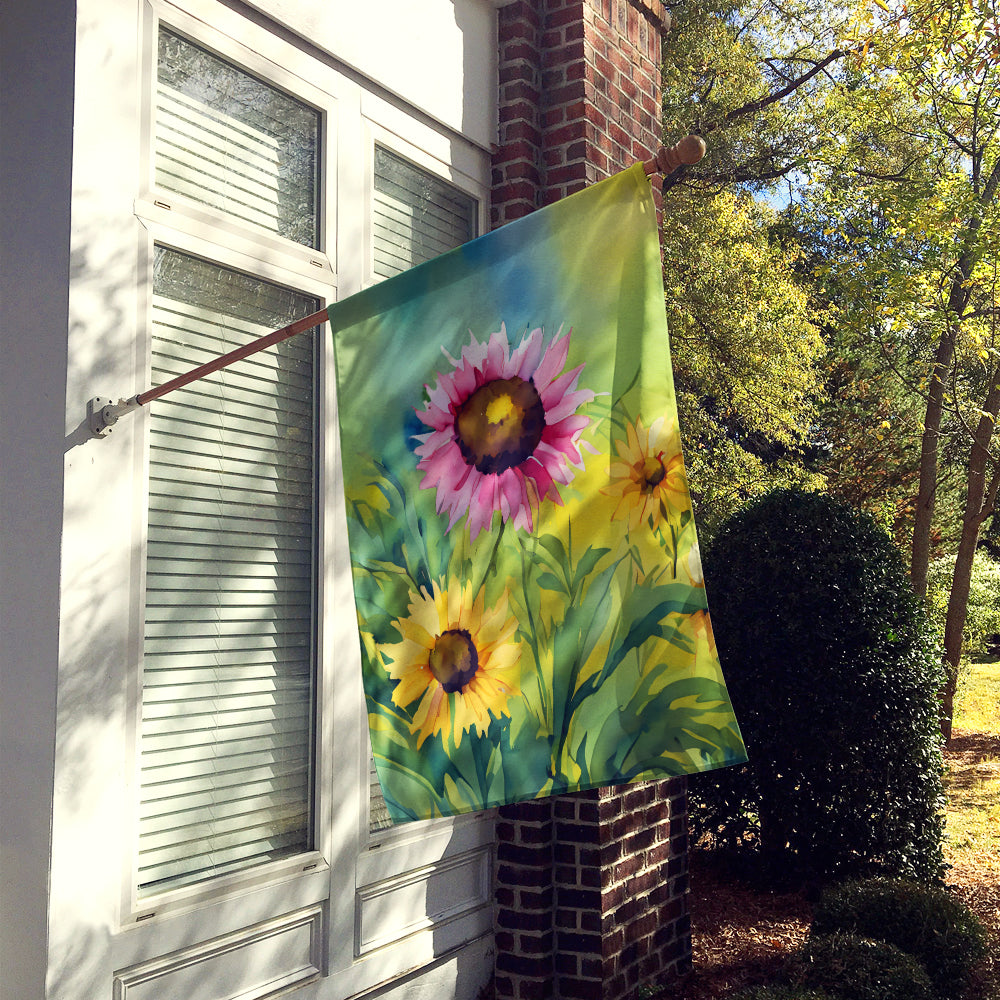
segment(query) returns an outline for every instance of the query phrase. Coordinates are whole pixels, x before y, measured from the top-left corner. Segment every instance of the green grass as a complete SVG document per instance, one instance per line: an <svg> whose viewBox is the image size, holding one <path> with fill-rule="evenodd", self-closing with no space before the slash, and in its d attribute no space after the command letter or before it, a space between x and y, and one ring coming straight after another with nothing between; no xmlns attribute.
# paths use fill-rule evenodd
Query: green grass
<svg viewBox="0 0 1000 1000"><path fill-rule="evenodd" d="M957 693L952 742L948 746L946 859L953 867L947 879L950 885L986 926L993 950L978 972L969 994L981 1000L1000 1000L1000 662L973 663L962 673Z"/></svg>
<svg viewBox="0 0 1000 1000"><path fill-rule="evenodd" d="M974 663L962 673L957 691L954 724L956 728L967 731L985 733L1000 736L1000 661L994 662Z"/></svg>
<svg viewBox="0 0 1000 1000"><path fill-rule="evenodd" d="M976 863L1000 874L1000 662L972 664L962 675L956 701L953 741L949 748L949 773L947 781L947 856L951 864Z"/></svg>

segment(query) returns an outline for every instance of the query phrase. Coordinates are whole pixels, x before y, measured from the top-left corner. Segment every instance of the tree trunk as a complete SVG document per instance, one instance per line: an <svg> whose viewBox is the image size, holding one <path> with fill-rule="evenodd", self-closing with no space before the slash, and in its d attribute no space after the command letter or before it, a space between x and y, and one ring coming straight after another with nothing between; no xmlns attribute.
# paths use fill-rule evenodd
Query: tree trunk
<svg viewBox="0 0 1000 1000"><path fill-rule="evenodd" d="M950 593L944 633L944 660L946 679L941 695L941 725L943 737L947 740L951 737L954 704L974 559L982 523L992 513L1000 480L1000 468L990 459L989 448L1000 403L1000 386L995 372L984 405L984 410L975 432L969 460L967 490L961 533ZM995 466L992 479L987 483L987 474L991 463Z"/></svg>
<svg viewBox="0 0 1000 1000"><path fill-rule="evenodd" d="M946 314L947 328L936 350L931 374L921 447L919 485L912 541L910 574L913 587L921 597L925 597L930 554L930 543L936 491L938 443L944 399L944 379L953 361L957 332L970 298L969 281L972 271L975 245L987 208L992 205L1000 188L1000 158L994 164L986 184L977 194L978 205L967 223L963 241L963 248L950 289Z"/></svg>
<svg viewBox="0 0 1000 1000"><path fill-rule="evenodd" d="M938 446L944 399L944 378L953 360L956 338L955 327L950 323L936 350L931 375L922 434L919 473L919 483L912 539L910 577L914 589L919 596L925 597L930 556L930 545L937 481L937 464Z"/></svg>

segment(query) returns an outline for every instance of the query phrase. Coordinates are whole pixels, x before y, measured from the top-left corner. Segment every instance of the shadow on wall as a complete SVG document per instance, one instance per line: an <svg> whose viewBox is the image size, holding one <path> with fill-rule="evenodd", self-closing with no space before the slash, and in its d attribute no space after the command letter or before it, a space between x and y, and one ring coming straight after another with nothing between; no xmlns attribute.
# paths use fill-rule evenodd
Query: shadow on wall
<svg viewBox="0 0 1000 1000"><path fill-rule="evenodd" d="M87 209L79 215L95 219L89 231L76 230L70 265L70 317L63 469L65 488L62 516L60 634L49 909L48 995L57 1000L107 995L110 988L110 942L119 910L119 876L127 857L131 825L124 798L130 783L122 768L136 693L128 675L136 654L129 644L133 573L138 560L137 535L133 530L135 424L100 440L89 436L85 403L93 395L128 395L135 377L134 362L137 297L134 247L140 231L128 205L128 223L122 232Z"/></svg>

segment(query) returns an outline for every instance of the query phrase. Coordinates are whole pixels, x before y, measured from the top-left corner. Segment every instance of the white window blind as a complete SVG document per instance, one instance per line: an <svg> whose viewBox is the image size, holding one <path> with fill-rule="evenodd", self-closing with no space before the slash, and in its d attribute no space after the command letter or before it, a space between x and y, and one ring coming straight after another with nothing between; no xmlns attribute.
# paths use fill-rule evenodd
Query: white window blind
<svg viewBox="0 0 1000 1000"><path fill-rule="evenodd" d="M244 222L308 246L317 247L317 181L320 117L317 111L161 26L160 30L155 116L155 183L160 190L175 192Z"/></svg>
<svg viewBox="0 0 1000 1000"><path fill-rule="evenodd" d="M195 882L312 848L314 696L315 423L314 331L291 339L180 389L151 405L148 534L140 754L141 792L138 862L140 895ZM155 385L317 309L316 299L166 248L155 248L151 384Z"/></svg>
<svg viewBox="0 0 1000 1000"><path fill-rule="evenodd" d="M419 168L381 146L375 146L373 225L374 273L383 280L463 244L477 235L477 201L458 188ZM392 826L372 758L369 770L369 828L373 832Z"/></svg>
<svg viewBox="0 0 1000 1000"><path fill-rule="evenodd" d="M388 278L463 244L477 235L477 201L456 187L415 166L384 148L375 146L373 225L374 273L380 278Z"/></svg>

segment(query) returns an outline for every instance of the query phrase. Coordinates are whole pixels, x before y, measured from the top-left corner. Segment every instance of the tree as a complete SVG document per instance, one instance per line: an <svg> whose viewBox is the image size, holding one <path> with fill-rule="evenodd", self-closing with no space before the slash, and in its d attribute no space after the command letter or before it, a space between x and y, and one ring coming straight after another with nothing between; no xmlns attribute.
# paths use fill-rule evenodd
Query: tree
<svg viewBox="0 0 1000 1000"><path fill-rule="evenodd" d="M997 238L1000 233L1000 27L995 0L919 0L894 7L880 1L868 23L857 24L867 57L827 98L840 140L820 145L824 156L813 168L813 190L842 241L842 249L830 266L840 284L870 306L851 318L887 356L900 349L923 351L923 372L913 388L924 400L910 571L914 590L924 595L934 532L943 440L948 433L963 433L967 451L960 526L944 639L948 677L943 694L943 730L949 734L972 565L982 526L993 514L1000 472L992 447L995 421L1000 407L1000 344L997 340Z"/></svg>
<svg viewBox="0 0 1000 1000"><path fill-rule="evenodd" d="M817 101L838 63L849 53L839 40L851 17L844 5L824 0L757 0L710 0L706 3L683 0L670 6L674 26L666 42L663 88L664 129L667 135L682 135L691 130L709 139L709 154L695 167L678 171L667 180L668 187L682 182L701 189L766 190L793 176L809 162L813 144L824 134L822 101Z"/></svg>
<svg viewBox="0 0 1000 1000"><path fill-rule="evenodd" d="M829 492L872 514L893 535L902 551L911 544L919 466L919 445L925 405L919 386L926 370L927 336L918 323L885 325L880 312L890 308L886 284L873 288L861 268L871 236L858 243L859 230L842 217L830 217L824 203L825 189L815 192L802 194L782 214L782 224L802 250L796 265L803 277L812 276L810 309L819 319L828 351L824 389L811 435L812 467L825 482ZM962 463L957 428L947 426L937 490L939 512L935 544L950 547L958 534L950 526L958 521L958 487ZM906 291L897 292L890 309L896 318L910 299ZM903 248L895 248L898 261L903 258Z"/></svg>
<svg viewBox="0 0 1000 1000"><path fill-rule="evenodd" d="M807 441L822 383L824 348L801 275L796 272L797 246L778 228L776 211L753 195L794 170L802 158L799 135L811 113L808 95L813 80L841 56L821 50L831 34L825 20L805 5L795 14L797 38L792 40L783 18L796 8L716 0L706 4L689 2L672 5L674 22L664 57L664 127L667 135L683 134L692 129L711 138L709 153L697 167L672 174L663 227L667 304L679 405L694 498L705 534L740 504L774 486L815 480L805 467Z"/></svg>
<svg viewBox="0 0 1000 1000"><path fill-rule="evenodd" d="M664 80L664 124L668 137L693 127L709 139L709 153L698 166L674 173L670 185L707 196L736 190L774 199L781 184L795 223L813 231L803 242L823 251L813 270L812 302L833 356L828 383L839 391L814 424L814 471L852 500L895 517L897 534L911 512L910 573L914 589L924 595L929 558L942 543L957 550L944 637L948 679L943 695L943 729L948 733L972 563L981 532L991 521L1000 480L993 435L1000 406L1000 345L997 341L997 260L1000 241L1000 0L799 0L747 3L712 0L707 4L677 3ZM861 404L876 409L893 447L873 448L867 426L851 435L849 422ZM768 237L795 259L773 226ZM914 406L920 409L919 430L912 434ZM800 272L799 287L808 290L808 277ZM796 466L811 450L800 446Z"/></svg>
<svg viewBox="0 0 1000 1000"><path fill-rule="evenodd" d="M802 450L815 416L815 401L822 374L823 344L792 266L793 251L770 235L775 212L751 199L726 192L712 196L677 191L673 197L662 230L665 249L664 273L679 413L684 430L689 477L700 520L707 533L742 502L775 486L807 480L801 465Z"/></svg>

